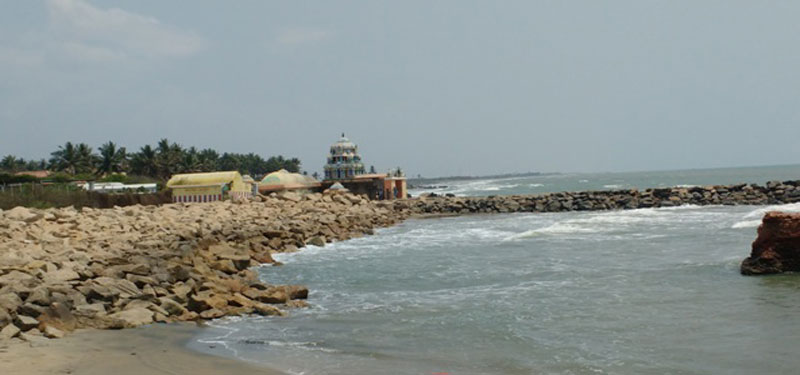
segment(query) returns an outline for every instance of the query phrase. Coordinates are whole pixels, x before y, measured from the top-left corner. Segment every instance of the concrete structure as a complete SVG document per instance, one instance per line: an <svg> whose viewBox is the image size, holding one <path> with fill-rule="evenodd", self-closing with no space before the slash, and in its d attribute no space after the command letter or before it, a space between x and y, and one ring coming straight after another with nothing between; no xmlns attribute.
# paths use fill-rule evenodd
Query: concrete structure
<svg viewBox="0 0 800 375"><path fill-rule="evenodd" d="M342 133L341 138L330 147L330 151L327 159L327 163L324 168L325 180L342 180L355 178L357 176L365 174L365 169L358 151L358 146L353 143Z"/></svg>
<svg viewBox="0 0 800 375"><path fill-rule="evenodd" d="M249 175L243 175L243 182L247 185L249 190L250 190L252 196L257 196L258 192L259 183Z"/></svg>
<svg viewBox="0 0 800 375"><path fill-rule="evenodd" d="M176 174L167 182L167 187L172 189L173 202L206 202L217 201L226 199L239 200L244 200L252 197L252 192L249 185L245 183L241 174L237 171L228 171L226 172L196 173L186 174Z"/></svg>
<svg viewBox="0 0 800 375"><path fill-rule="evenodd" d="M124 184L120 182L95 182L91 181L78 185L83 189L89 191L105 193L156 193L158 189L156 183L138 184Z"/></svg>
<svg viewBox="0 0 800 375"><path fill-rule="evenodd" d="M342 186L353 193L363 195L373 200L381 200L402 199L407 198L407 189L406 178L403 176L392 176L385 174L363 174L347 180L340 180L336 181L332 180L323 181L322 184L323 189L333 189L334 185L338 185Z"/></svg>
<svg viewBox="0 0 800 375"><path fill-rule="evenodd" d="M407 198L407 188L406 179L399 168L395 171L391 171L387 174L365 173L364 165L358 151L358 147L347 139L343 133L341 138L331 146L325 167L325 180L322 184L322 189L330 189L336 182L353 193L363 195L373 200L396 199Z"/></svg>
<svg viewBox="0 0 800 375"><path fill-rule="evenodd" d="M284 169L278 170L267 175L260 181L258 189L261 194L267 194L272 192L285 191L289 190L301 193L308 193L319 190L321 183L312 177L296 173L289 172Z"/></svg>

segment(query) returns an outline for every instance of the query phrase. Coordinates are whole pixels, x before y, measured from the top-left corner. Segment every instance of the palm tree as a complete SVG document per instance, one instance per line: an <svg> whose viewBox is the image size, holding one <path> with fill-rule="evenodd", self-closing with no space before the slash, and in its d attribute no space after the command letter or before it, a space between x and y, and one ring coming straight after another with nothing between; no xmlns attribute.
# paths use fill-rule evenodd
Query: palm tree
<svg viewBox="0 0 800 375"><path fill-rule="evenodd" d="M113 142L110 141L99 148L100 154L100 160L97 172L97 174L101 175L124 172L127 169L128 159L125 147L119 147Z"/></svg>
<svg viewBox="0 0 800 375"><path fill-rule="evenodd" d="M59 146L58 150L51 153L50 163L52 168L58 171L62 171L72 175L80 173L91 172L94 168L96 157L93 153L91 147L84 143L75 145L68 141L65 145Z"/></svg>
<svg viewBox="0 0 800 375"><path fill-rule="evenodd" d="M193 146L184 152L182 164L184 172L200 172L202 169L202 164L197 151L195 147Z"/></svg>
<svg viewBox="0 0 800 375"><path fill-rule="evenodd" d="M156 177L158 172L157 155L155 150L149 145L146 145L141 148L139 152L134 154L131 159L131 170L133 174L144 176Z"/></svg>
<svg viewBox="0 0 800 375"><path fill-rule="evenodd" d="M219 154L215 150L211 149L204 149L199 152L198 157L200 163L200 167L201 171L205 172L209 172L218 170Z"/></svg>
<svg viewBox="0 0 800 375"><path fill-rule="evenodd" d="M0 162L0 169L10 172L16 172L24 167L25 163L24 159L20 158L19 159L12 155L6 155Z"/></svg>
<svg viewBox="0 0 800 375"><path fill-rule="evenodd" d="M170 144L166 138L160 140L156 149L157 153L156 159L158 168L158 176L164 179L168 179L172 174L182 172L184 168L182 165L184 151L181 146L176 143Z"/></svg>

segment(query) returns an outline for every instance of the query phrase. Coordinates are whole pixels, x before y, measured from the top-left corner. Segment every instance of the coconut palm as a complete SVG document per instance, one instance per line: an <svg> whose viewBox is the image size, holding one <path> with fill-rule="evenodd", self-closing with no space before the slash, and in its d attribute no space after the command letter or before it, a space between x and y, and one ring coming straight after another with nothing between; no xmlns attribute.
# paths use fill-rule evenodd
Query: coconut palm
<svg viewBox="0 0 800 375"><path fill-rule="evenodd" d="M59 146L58 150L51 153L50 163L52 168L58 171L62 171L72 175L82 173L91 172L94 168L96 157L93 153L91 147L84 143L76 145L68 141L65 145Z"/></svg>
<svg viewBox="0 0 800 375"><path fill-rule="evenodd" d="M103 175L107 174L124 172L127 168L128 158L125 147L119 147L113 142L109 141L98 149L100 153L100 161L98 167L97 174Z"/></svg>
<svg viewBox="0 0 800 375"><path fill-rule="evenodd" d="M200 159L199 154L194 146L191 146L183 155L183 160L182 162L183 172L198 172L202 171L202 164Z"/></svg>
<svg viewBox="0 0 800 375"><path fill-rule="evenodd" d="M21 158L17 158L12 155L6 155L0 162L0 169L10 172L16 172L24 168L25 164L25 160Z"/></svg>
<svg viewBox="0 0 800 375"><path fill-rule="evenodd" d="M184 155L184 151L182 147L176 143L170 144L166 138L159 141L156 150L157 155L156 160L158 168L158 176L164 179L168 179L172 174L182 172L184 168L182 164Z"/></svg>
<svg viewBox="0 0 800 375"><path fill-rule="evenodd" d="M209 149L204 149L199 152L198 157L200 164L201 171L206 172L216 171L218 168L219 154L215 150Z"/></svg>
<svg viewBox="0 0 800 375"><path fill-rule="evenodd" d="M131 159L131 170L133 174L144 176L156 176L158 171L157 156L156 152L150 145L146 145L140 149L140 151L134 154Z"/></svg>

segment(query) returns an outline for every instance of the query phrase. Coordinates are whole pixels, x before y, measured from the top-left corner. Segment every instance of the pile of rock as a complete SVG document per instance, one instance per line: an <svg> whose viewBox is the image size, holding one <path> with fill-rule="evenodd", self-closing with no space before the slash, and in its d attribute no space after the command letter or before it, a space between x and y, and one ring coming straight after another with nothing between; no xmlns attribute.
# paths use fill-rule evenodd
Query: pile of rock
<svg viewBox="0 0 800 375"><path fill-rule="evenodd" d="M758 238L753 242L751 255L742 262L740 270L743 275L755 275L772 274L786 272L800 272L800 214L795 213L769 212L764 217L762 223L758 229Z"/></svg>
<svg viewBox="0 0 800 375"><path fill-rule="evenodd" d="M215 318L227 315L249 314L282 315L280 307L302 307L309 291L303 286L275 286L261 282L250 267L262 263L273 263L271 253L293 251L307 244L322 246L327 242L373 233L374 228L393 224L404 217L391 210L351 194L313 194L304 196L288 193L259 198L252 202L239 204L227 202L118 207L110 209L70 208L39 210L19 207L0 213L0 339L41 335L53 338L80 327L125 328L151 323Z"/></svg>
<svg viewBox="0 0 800 375"><path fill-rule="evenodd" d="M552 212L627 209L658 207L670 207L690 204L695 205L758 205L800 202L800 181L772 181L763 186L755 184L747 184L662 188L639 190L615 190L551 193L532 195L473 197L454 197L430 196L408 201L398 201L394 204L396 209L418 215L429 215L477 213Z"/></svg>

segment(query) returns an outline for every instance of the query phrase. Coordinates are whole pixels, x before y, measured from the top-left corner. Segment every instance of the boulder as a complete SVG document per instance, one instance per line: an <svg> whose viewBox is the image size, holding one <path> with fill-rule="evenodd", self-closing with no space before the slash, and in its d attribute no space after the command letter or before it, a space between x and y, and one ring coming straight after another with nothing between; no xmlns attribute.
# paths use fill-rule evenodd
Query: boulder
<svg viewBox="0 0 800 375"><path fill-rule="evenodd" d="M10 324L5 326L1 331L0 329L0 340L10 340L10 339L15 337L20 333L20 329L13 324Z"/></svg>
<svg viewBox="0 0 800 375"><path fill-rule="evenodd" d="M55 327L51 326L45 326L43 331L42 332L45 337L53 339L62 338L65 336L65 332Z"/></svg>
<svg viewBox="0 0 800 375"><path fill-rule="evenodd" d="M5 310L10 312L12 311L16 311L23 303L22 299L15 293L7 293L0 295L0 310Z"/></svg>
<svg viewBox="0 0 800 375"><path fill-rule="evenodd" d="M54 283L70 281L80 279L80 275L76 272L70 269L62 269L55 271L46 273L41 276L43 280L48 283Z"/></svg>
<svg viewBox="0 0 800 375"><path fill-rule="evenodd" d="M140 307L135 308L108 315L108 319L112 321L110 328L132 328L151 323L153 322L154 312L146 308Z"/></svg>
<svg viewBox="0 0 800 375"><path fill-rule="evenodd" d="M38 327L39 323L37 319L27 316L23 315L18 315L15 321L15 325L17 325L21 330L26 331L33 329Z"/></svg>
<svg viewBox="0 0 800 375"><path fill-rule="evenodd" d="M29 209L24 207L18 206L5 212L5 217L11 220L22 221L30 223L38 220L44 216L41 213L33 211Z"/></svg>
<svg viewBox="0 0 800 375"><path fill-rule="evenodd" d="M326 243L325 238L321 236L314 236L306 241L306 244L315 246L320 247L324 247Z"/></svg>
<svg viewBox="0 0 800 375"><path fill-rule="evenodd" d="M800 271L800 213L786 213L773 211L766 214L762 220L762 224L758 227L758 236L752 245L751 255L742 262L740 270L743 275L760 275Z"/></svg>
<svg viewBox="0 0 800 375"><path fill-rule="evenodd" d="M160 297L159 300L161 308L168 312L169 316L180 316L186 313L187 309L180 304L174 300L166 297Z"/></svg>

